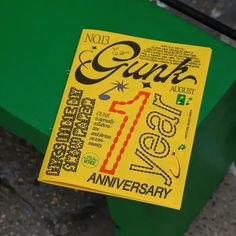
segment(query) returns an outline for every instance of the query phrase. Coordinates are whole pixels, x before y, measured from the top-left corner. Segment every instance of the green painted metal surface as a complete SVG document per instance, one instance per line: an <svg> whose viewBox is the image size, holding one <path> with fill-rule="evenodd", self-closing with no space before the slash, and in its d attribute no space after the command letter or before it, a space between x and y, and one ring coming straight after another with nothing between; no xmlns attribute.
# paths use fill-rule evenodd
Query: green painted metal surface
<svg viewBox="0 0 236 236"><path fill-rule="evenodd" d="M85 28L99 29L159 40L205 46L213 48L213 53L202 105L197 133L192 156L182 210L178 211L146 204L115 198L108 198L112 216L117 225L117 236L123 236L182 235L186 228L203 206L223 177L233 159L236 128L236 87L235 83L236 75L235 70L236 50L225 44L196 27L165 10L158 7L146 0L88 0L48 1L44 0L36 2L25 0L0 1L0 23L1 27L0 50L0 124L14 133L27 139L35 145L40 151L44 152L48 141L67 77L67 72L70 68L81 30Z"/></svg>

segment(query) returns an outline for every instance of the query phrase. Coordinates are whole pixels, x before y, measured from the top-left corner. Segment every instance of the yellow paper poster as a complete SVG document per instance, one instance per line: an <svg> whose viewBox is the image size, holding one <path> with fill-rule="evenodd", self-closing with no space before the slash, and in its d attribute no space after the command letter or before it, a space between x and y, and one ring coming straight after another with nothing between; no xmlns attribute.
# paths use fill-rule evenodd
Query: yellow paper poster
<svg viewBox="0 0 236 236"><path fill-rule="evenodd" d="M194 136L211 53L211 49L203 47L158 41L103 31L86 29L82 32L53 130L40 173L39 181L67 187L111 195L173 208L180 209L181 205Z"/></svg>

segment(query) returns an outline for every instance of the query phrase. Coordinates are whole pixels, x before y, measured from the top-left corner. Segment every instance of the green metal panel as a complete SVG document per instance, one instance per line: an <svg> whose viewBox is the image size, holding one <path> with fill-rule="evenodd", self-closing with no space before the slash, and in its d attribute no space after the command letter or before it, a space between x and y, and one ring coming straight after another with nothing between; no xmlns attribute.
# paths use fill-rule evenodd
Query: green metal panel
<svg viewBox="0 0 236 236"><path fill-rule="evenodd" d="M179 211L117 198L108 198L112 216L118 226L116 234L120 236L129 235L181 235L209 197L219 183L233 158L233 142L235 142L236 122L236 87L233 83L236 77L235 68L236 51L200 29L145 0L95 0L41 1L35 2L27 0L0 1L0 23L1 27L0 46L0 124L15 133L31 141L40 151L44 152L48 141L67 77L67 72L70 68L81 30L85 28L99 29L159 40L181 43L200 45L213 48L213 52L199 122L187 183L186 192L184 196L183 209Z"/></svg>

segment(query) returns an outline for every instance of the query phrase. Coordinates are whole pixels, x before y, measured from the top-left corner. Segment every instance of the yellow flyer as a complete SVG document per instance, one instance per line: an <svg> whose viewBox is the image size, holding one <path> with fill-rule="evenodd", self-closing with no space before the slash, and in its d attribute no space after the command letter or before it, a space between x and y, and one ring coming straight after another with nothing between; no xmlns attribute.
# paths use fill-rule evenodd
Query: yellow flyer
<svg viewBox="0 0 236 236"><path fill-rule="evenodd" d="M158 41L103 31L86 29L82 33L70 72L53 130L40 173L39 180L47 183L125 198L173 208L180 209L183 195L199 111L212 49L203 47Z"/></svg>

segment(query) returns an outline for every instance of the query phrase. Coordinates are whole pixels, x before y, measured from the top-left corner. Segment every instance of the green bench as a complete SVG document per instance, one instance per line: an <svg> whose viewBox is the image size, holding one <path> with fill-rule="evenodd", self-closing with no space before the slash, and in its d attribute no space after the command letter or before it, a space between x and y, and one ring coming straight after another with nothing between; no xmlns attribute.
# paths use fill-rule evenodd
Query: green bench
<svg viewBox="0 0 236 236"><path fill-rule="evenodd" d="M181 211L166 208L113 197L107 197L108 202L112 217L117 225L116 236L132 236L157 235L174 236L183 235L188 226L199 212L223 178L234 158L236 138L236 74L235 70L236 50L225 44L207 33L167 11L158 7L147 0L88 0L48 1L44 0L36 2L26 0L16 1L1 1L0 6L0 19L1 25L0 50L0 125L12 132L30 141L39 151L44 152L46 148L60 101L81 31L84 28L98 29L159 40L212 47L213 51L196 135L193 149L184 197Z"/></svg>

